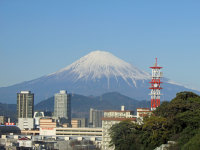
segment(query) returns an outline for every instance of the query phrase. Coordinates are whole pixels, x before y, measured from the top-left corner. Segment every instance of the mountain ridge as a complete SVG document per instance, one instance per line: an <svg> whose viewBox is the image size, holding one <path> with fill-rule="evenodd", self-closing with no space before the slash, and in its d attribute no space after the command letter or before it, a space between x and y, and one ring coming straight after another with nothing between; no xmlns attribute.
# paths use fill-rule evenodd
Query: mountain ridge
<svg viewBox="0 0 200 150"><path fill-rule="evenodd" d="M100 110L120 110L120 106L123 105L125 105L125 109L128 110L132 110L136 111L136 108L141 107L150 107L150 101L139 101L126 96L117 92L111 92L109 93L105 93L99 96L85 96L77 94L71 94L71 101L72 113L72 117L89 117L89 112L90 108L92 108ZM53 111L54 101L54 97L49 97L51 98L46 99L35 105L35 110L44 110Z"/></svg>

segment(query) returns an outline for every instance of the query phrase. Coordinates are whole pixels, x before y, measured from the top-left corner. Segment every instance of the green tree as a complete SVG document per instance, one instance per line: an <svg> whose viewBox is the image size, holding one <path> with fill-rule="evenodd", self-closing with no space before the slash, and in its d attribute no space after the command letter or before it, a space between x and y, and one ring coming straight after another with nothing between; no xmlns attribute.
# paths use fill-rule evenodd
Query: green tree
<svg viewBox="0 0 200 150"><path fill-rule="evenodd" d="M140 148L138 141L139 141L138 135L140 130L139 130L137 125L133 123L129 120L126 120L114 125L110 128L110 129L109 133L111 138L110 145L115 147L115 150L136 150Z"/></svg>
<svg viewBox="0 0 200 150"><path fill-rule="evenodd" d="M153 149L162 144L166 143L169 139L170 132L169 129L169 124L166 118L158 116L152 116L148 118L145 118L144 120L144 124L142 126L142 137L141 139L143 144L145 145L146 149Z"/></svg>
<svg viewBox="0 0 200 150"><path fill-rule="evenodd" d="M200 134L198 131L198 134L197 134L190 139L187 143L183 145L182 150L199 150L200 146Z"/></svg>

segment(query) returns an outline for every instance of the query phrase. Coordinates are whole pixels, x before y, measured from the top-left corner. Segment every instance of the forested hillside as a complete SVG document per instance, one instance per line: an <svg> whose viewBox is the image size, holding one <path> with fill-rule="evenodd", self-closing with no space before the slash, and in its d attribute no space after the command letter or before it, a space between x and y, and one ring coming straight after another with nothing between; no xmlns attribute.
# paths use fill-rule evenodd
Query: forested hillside
<svg viewBox="0 0 200 150"><path fill-rule="evenodd" d="M110 134L112 138L111 145L115 145L116 150L133 150L131 149L140 150L150 150L154 149L162 144L164 144L168 141L175 141L177 144L168 149L177 150L181 149L186 150L199 150L200 144L199 140L200 138L200 96L195 94L191 92L182 92L177 94L177 96L170 102L163 102L159 108L154 111L152 116L145 118L142 125L133 124L132 122L128 121L122 122L113 126L110 131ZM123 134L125 136L119 136Z"/></svg>

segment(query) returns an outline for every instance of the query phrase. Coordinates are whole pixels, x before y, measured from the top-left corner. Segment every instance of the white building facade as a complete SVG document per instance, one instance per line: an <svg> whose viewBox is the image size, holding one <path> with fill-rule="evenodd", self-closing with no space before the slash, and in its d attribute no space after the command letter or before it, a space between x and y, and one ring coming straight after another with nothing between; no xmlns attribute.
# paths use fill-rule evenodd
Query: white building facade
<svg viewBox="0 0 200 150"><path fill-rule="evenodd" d="M109 134L109 130L112 126L113 125L122 121L125 120L129 119L130 120L134 122L136 122L137 117L133 115L134 111L124 110L124 106L122 106L120 111L114 110L112 110L104 111L104 117L102 119L103 137L102 135L102 149L105 150L114 150L114 147L109 147L109 143L111 139L110 138Z"/></svg>
<svg viewBox="0 0 200 150"><path fill-rule="evenodd" d="M26 129L30 130L34 128L34 119L32 118L18 118L18 126L21 130L25 130Z"/></svg>

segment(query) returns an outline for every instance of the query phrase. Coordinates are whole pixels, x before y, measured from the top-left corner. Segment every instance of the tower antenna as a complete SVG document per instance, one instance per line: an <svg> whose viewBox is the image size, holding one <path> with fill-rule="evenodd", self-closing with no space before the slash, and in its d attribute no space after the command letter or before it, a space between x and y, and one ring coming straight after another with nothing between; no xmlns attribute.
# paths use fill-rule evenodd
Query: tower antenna
<svg viewBox="0 0 200 150"><path fill-rule="evenodd" d="M151 82L149 82L151 85L149 89L151 89L151 94L150 92L151 98L151 110L155 110L159 105L160 107L160 96L162 95L160 91L162 90L160 89L164 89L161 86L161 84L164 82L161 82L161 79L163 75L161 71L159 70L163 68L164 67L159 67L157 64L157 57L155 58L156 62L154 66L155 67L150 67L152 70L152 78Z"/></svg>

